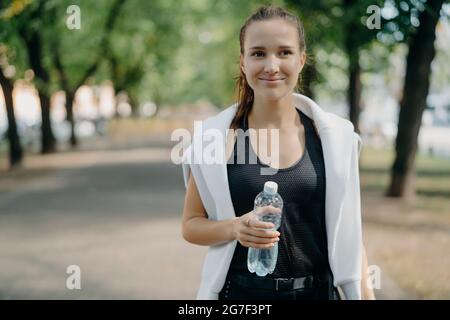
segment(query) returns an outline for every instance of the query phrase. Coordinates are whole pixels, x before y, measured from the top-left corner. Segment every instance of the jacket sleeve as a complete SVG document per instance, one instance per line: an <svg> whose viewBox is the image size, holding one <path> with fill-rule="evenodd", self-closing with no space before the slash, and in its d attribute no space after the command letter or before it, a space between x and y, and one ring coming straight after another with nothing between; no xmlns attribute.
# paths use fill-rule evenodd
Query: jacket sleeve
<svg viewBox="0 0 450 320"><path fill-rule="evenodd" d="M190 163L192 163L193 162L188 159L191 159L192 145L190 145L186 150L182 157L182 166L184 185L187 190L189 178L191 170L190 167Z"/></svg>
<svg viewBox="0 0 450 320"><path fill-rule="evenodd" d="M345 226L345 232L348 234L346 246L349 250L346 257L341 257L348 262L344 264L347 269L347 274L353 274L353 277L344 283L340 284L347 300L361 300L361 279L362 257L362 236L361 213L360 187L359 172L359 157L361 149L361 140L358 134L354 133L355 137L351 158L351 166L348 178L346 192L343 207L343 215Z"/></svg>
<svg viewBox="0 0 450 320"><path fill-rule="evenodd" d="M213 198L208 188L204 178L198 162L194 160L195 157L193 147L192 143L186 150L183 155L181 165L182 163L183 178L185 187L187 190L190 174L195 181L204 208L206 212L209 219L213 220L217 220L217 212Z"/></svg>

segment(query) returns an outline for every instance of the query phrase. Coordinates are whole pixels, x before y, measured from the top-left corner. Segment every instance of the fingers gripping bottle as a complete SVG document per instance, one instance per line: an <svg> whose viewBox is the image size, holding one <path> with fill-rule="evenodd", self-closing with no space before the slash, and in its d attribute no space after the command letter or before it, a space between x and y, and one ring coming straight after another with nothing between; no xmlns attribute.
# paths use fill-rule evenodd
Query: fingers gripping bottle
<svg viewBox="0 0 450 320"><path fill-rule="evenodd" d="M272 223L276 226L271 230L276 230L280 227L282 210L283 206L283 201L280 195L277 193L278 189L278 184L272 181L267 181L264 185L264 190L256 196L254 203L254 208L253 213L258 220ZM278 254L278 243L275 243L273 247L267 249L249 248L248 253L247 262L248 270L253 273L255 272L259 276L265 276L272 273L274 270L276 265Z"/></svg>

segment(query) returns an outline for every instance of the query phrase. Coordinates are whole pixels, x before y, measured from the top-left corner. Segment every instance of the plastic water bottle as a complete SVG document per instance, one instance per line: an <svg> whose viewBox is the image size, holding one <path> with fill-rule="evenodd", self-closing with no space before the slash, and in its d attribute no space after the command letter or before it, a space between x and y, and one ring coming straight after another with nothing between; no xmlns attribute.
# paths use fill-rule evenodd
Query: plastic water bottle
<svg viewBox="0 0 450 320"><path fill-rule="evenodd" d="M283 205L283 201L280 195L277 193L278 189L278 184L272 181L267 181L264 185L264 190L256 196L254 203L254 208L253 212L257 219L261 221L274 223L275 227L271 230L276 230L280 227L281 221L281 216ZM248 253L247 262L248 270L253 273L255 272L259 276L265 276L274 272L278 255L278 243L276 242L273 247L267 249L249 248ZM271 206L279 209L279 212L274 212L266 207Z"/></svg>

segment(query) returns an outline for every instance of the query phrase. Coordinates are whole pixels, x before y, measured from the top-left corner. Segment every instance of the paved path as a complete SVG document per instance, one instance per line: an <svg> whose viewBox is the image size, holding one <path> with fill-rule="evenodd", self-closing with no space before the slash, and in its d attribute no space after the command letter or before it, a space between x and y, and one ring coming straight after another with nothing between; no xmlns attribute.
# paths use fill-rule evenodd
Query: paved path
<svg viewBox="0 0 450 320"><path fill-rule="evenodd" d="M0 299L28 298L47 299L59 298L64 299L80 298L91 299L101 298L120 299L182 299L195 297L205 248L187 244L181 237L180 226L184 189L180 167L169 162L169 149L153 148L143 149L70 153L48 156L37 166L58 168L47 175L29 183L17 190L0 195ZM66 268L70 265L78 265L81 269L81 290L66 290Z"/></svg>

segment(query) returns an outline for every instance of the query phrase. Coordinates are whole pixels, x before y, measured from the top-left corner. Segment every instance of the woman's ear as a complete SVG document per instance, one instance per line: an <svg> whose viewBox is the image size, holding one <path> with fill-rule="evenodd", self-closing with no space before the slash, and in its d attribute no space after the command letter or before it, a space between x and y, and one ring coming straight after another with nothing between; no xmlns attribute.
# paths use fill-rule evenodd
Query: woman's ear
<svg viewBox="0 0 450 320"><path fill-rule="evenodd" d="M243 71L241 72L245 74L244 61L244 59L241 53L240 58L240 70Z"/></svg>
<svg viewBox="0 0 450 320"><path fill-rule="evenodd" d="M300 71L302 70L306 62L306 53L303 51L300 55Z"/></svg>

